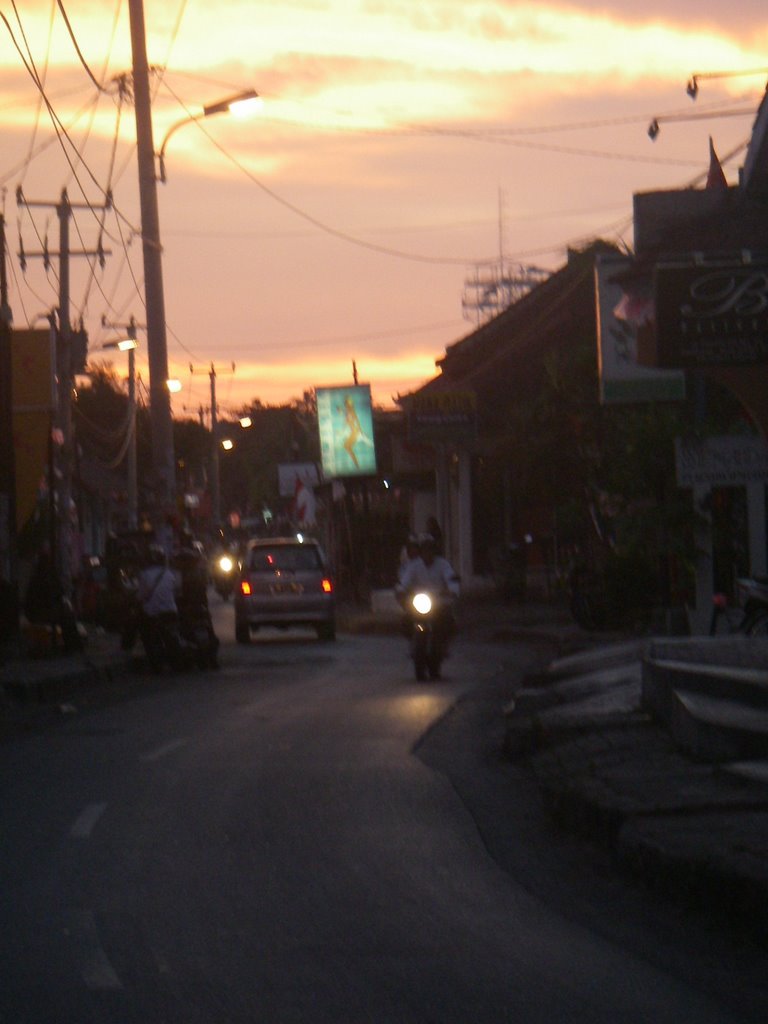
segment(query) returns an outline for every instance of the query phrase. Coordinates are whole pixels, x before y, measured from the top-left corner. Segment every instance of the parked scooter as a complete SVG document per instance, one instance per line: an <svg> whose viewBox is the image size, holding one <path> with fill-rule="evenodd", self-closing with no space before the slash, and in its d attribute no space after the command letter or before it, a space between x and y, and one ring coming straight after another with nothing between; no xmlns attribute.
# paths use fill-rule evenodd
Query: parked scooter
<svg viewBox="0 0 768 1024"><path fill-rule="evenodd" d="M121 648L127 652L132 650L137 640L141 641L150 667L155 672L160 672L166 665L174 671L196 666L200 668L219 668L218 652L220 643L215 633L208 608L201 606L196 609L182 606L179 616L171 614L151 618L142 614L140 609L136 608L135 614L129 615L121 632Z"/></svg>
<svg viewBox="0 0 768 1024"><path fill-rule="evenodd" d="M220 643L214 630L210 612L207 606L202 604L195 607L180 608L179 626L180 658L182 665L189 661L201 668L219 668L218 652Z"/></svg>
<svg viewBox="0 0 768 1024"><path fill-rule="evenodd" d="M160 672L166 665L174 671L183 667L183 646L179 628L178 617L171 612L151 617L142 614L139 624L138 632L151 669L155 672Z"/></svg>
<svg viewBox="0 0 768 1024"><path fill-rule="evenodd" d="M179 620L179 630L182 662L195 662L200 668L218 668L219 640L215 633L208 603L207 587L208 571L204 555L191 543L187 543L175 557L173 563L179 579L179 586L176 598Z"/></svg>

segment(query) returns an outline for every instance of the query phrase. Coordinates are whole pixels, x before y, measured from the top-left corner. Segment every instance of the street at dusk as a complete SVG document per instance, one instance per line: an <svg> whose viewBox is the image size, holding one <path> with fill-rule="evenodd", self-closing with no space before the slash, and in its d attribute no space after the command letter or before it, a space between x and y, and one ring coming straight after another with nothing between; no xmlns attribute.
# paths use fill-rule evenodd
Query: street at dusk
<svg viewBox="0 0 768 1024"><path fill-rule="evenodd" d="M768 31L764 0L597 3L586 0L221 0L27 0L0 15L0 1024L765 1024L768 1008Z"/></svg>
<svg viewBox="0 0 768 1024"><path fill-rule="evenodd" d="M491 641L492 623L486 622L457 641L442 683L414 684L403 637L345 634L332 646L306 635L266 633L245 648L232 644L231 608L219 604L216 618L224 643L220 671L167 678L159 687L138 675L130 696L111 705L72 714L0 745L2 804L2 972L0 1019L18 1024L122 1022L350 1022L653 1021L739 1022L759 1019L758 953L736 948L699 918L681 918L673 903L619 880L598 850L552 833L528 774L500 759L498 705L525 672L540 667L545 648Z"/></svg>

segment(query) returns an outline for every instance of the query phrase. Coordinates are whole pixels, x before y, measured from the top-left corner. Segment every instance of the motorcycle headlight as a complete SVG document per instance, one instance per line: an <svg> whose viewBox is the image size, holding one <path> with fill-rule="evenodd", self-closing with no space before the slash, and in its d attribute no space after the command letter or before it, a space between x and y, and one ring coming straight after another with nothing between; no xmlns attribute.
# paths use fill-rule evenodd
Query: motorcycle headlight
<svg viewBox="0 0 768 1024"><path fill-rule="evenodd" d="M227 573L231 572L234 566L233 561L231 557L225 555L220 558L218 563L220 568L223 572Z"/></svg>
<svg viewBox="0 0 768 1024"><path fill-rule="evenodd" d="M412 605L416 612L422 615L428 614L432 608L432 600L428 594L421 592L415 594L412 598Z"/></svg>

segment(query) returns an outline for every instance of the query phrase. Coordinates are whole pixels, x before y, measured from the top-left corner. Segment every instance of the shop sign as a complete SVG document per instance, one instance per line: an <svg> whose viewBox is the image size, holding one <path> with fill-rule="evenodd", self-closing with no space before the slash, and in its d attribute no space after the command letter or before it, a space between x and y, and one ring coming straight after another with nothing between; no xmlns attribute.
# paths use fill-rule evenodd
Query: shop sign
<svg viewBox="0 0 768 1024"><path fill-rule="evenodd" d="M675 442L676 474L678 487L735 487L768 482L768 446L761 438L749 436L719 436L698 440L677 438Z"/></svg>
<svg viewBox="0 0 768 1024"><path fill-rule="evenodd" d="M451 441L470 441L476 437L477 427L477 411L476 394L472 391L435 391L416 394L412 397L408 410L409 438L414 441L446 442Z"/></svg>
<svg viewBox="0 0 768 1024"><path fill-rule="evenodd" d="M658 365L663 367L693 368L755 365L768 362L768 264L764 262L735 262L731 264L673 265L658 265L655 277L655 295Z"/></svg>

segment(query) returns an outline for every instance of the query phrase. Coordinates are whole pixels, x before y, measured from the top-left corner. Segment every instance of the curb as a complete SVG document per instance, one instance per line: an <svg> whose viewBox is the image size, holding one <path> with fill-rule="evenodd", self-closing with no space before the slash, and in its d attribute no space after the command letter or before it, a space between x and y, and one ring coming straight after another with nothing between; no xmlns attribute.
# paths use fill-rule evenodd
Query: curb
<svg viewBox="0 0 768 1024"><path fill-rule="evenodd" d="M117 660L101 664L89 662L79 666L68 666L42 674L36 678L27 673L2 679L0 686L5 699L20 707L56 702L71 695L81 689L96 687L113 681L130 670L128 666Z"/></svg>
<svg viewBox="0 0 768 1024"><path fill-rule="evenodd" d="M768 944L768 788L761 784L727 778L683 755L666 730L641 709L592 715L578 711L578 703L562 716L563 709L544 686L540 706L518 710L508 709L504 754L526 766L538 786L546 810L557 826L607 850L620 868L637 881L693 911L704 912L723 924L745 932L762 945Z"/></svg>

